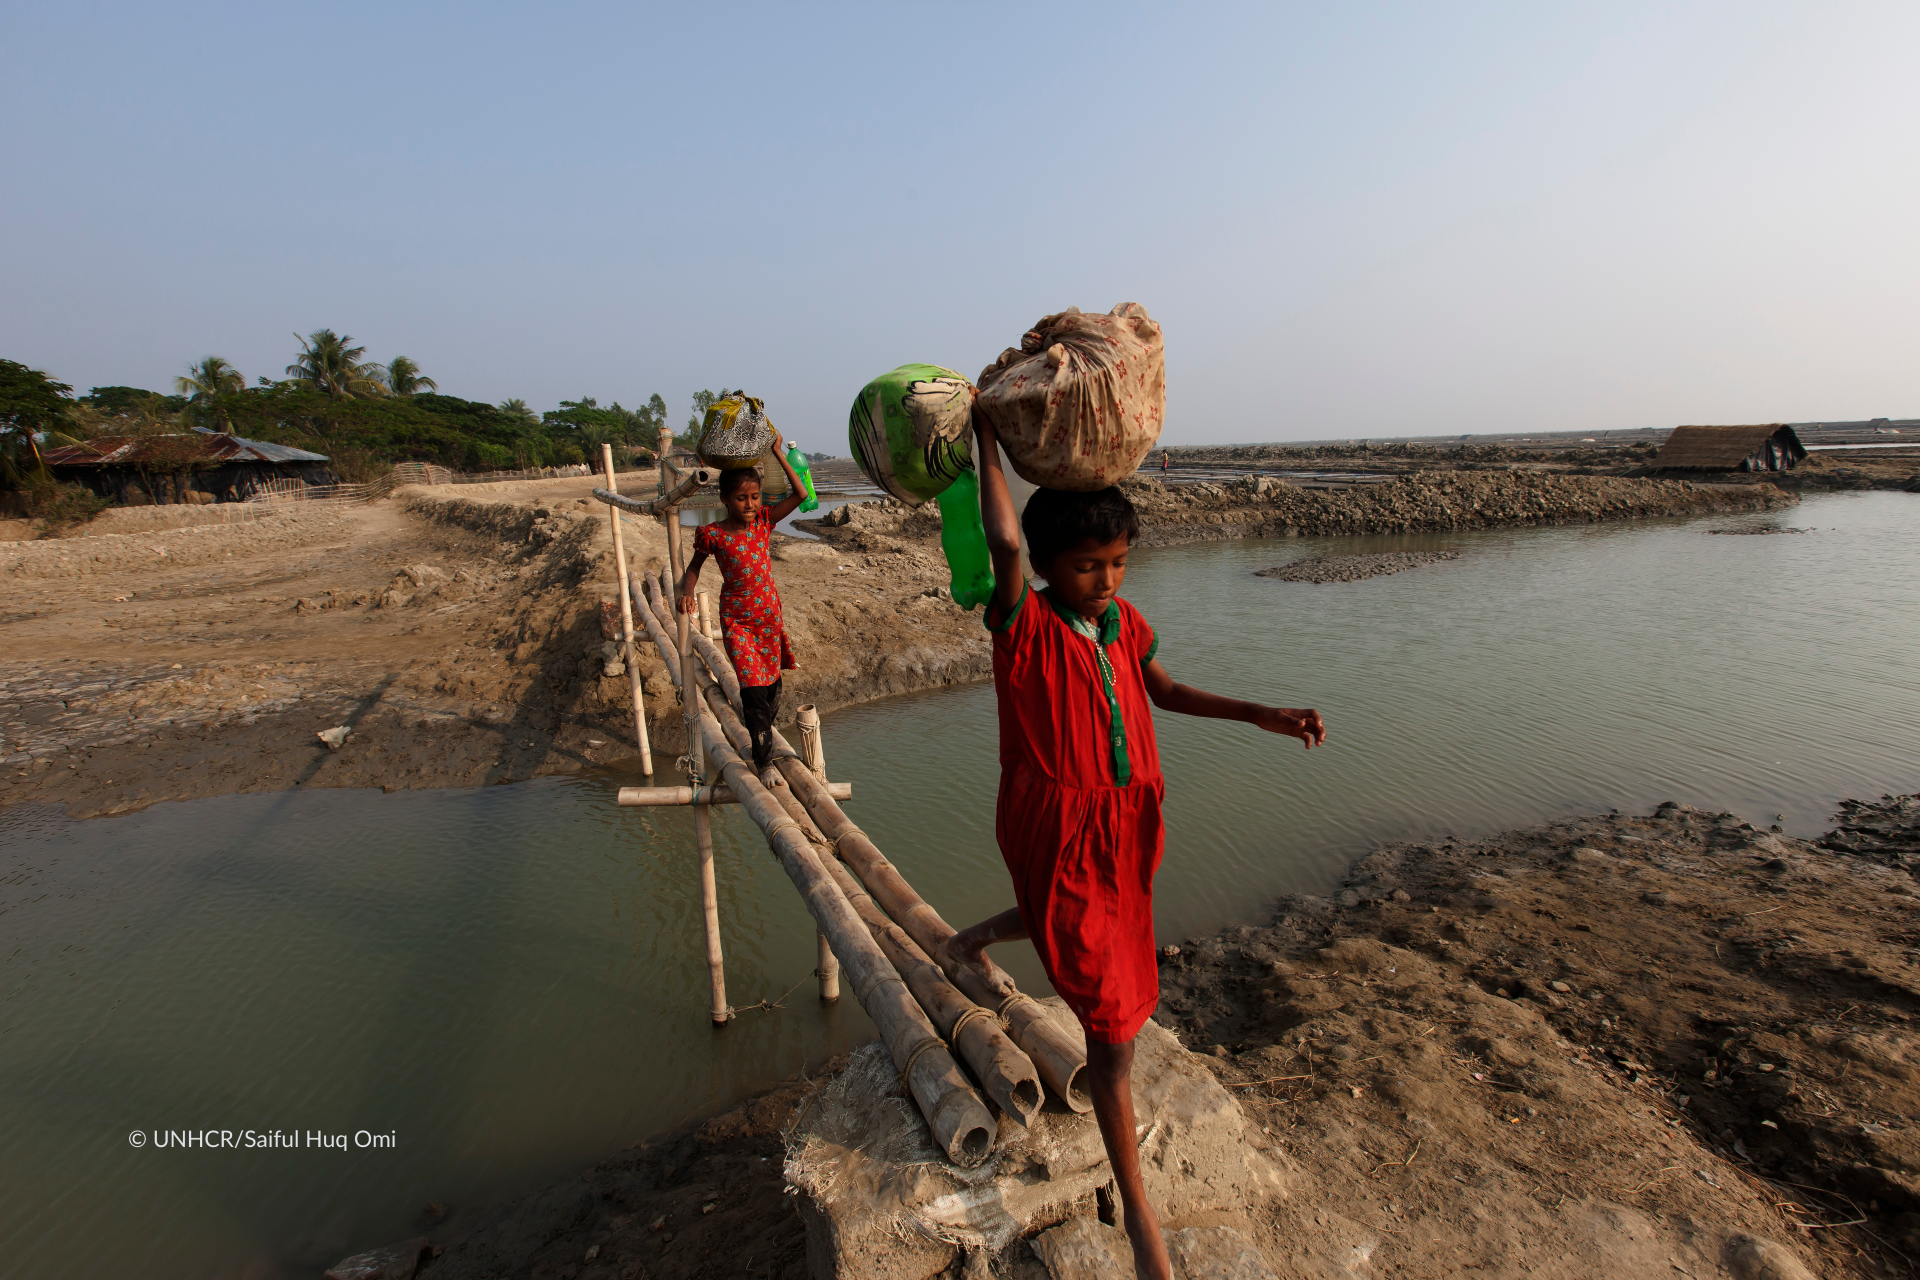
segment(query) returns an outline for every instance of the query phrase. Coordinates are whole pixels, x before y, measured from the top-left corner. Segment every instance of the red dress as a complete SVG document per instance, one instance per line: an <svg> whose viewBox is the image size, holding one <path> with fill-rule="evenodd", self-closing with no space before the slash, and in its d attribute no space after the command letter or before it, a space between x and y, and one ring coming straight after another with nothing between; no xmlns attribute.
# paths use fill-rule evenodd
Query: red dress
<svg viewBox="0 0 1920 1280"><path fill-rule="evenodd" d="M1162 780L1143 669L1158 647L1154 632L1132 605L1116 599L1098 624L1100 645L1074 628L1049 596L1023 588L1022 598L1003 622L989 614L1000 728L1001 777L995 834L1012 877L1021 917L1056 992L1069 1004L1092 1040L1115 1044L1132 1038L1157 1006L1159 990L1150 889L1163 852Z"/></svg>
<svg viewBox="0 0 1920 1280"><path fill-rule="evenodd" d="M780 601L771 570L769 552L773 524L768 510L762 507L750 529L730 532L715 522L698 527L694 541L695 553L714 557L725 579L718 606L725 645L742 687L761 687L777 682L783 670L797 668L784 628Z"/></svg>

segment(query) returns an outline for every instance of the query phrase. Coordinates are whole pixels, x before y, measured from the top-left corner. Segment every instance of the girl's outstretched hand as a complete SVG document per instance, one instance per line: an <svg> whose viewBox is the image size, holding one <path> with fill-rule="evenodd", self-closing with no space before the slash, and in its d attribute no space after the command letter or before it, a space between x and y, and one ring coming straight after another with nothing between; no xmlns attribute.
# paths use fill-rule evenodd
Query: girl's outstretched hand
<svg viewBox="0 0 1920 1280"><path fill-rule="evenodd" d="M1327 733L1322 717L1315 709L1303 709L1262 707L1253 722L1264 730L1301 739L1308 750L1324 743Z"/></svg>
<svg viewBox="0 0 1920 1280"><path fill-rule="evenodd" d="M698 598L692 591L683 590L680 595L678 606L680 613L695 614L698 609Z"/></svg>

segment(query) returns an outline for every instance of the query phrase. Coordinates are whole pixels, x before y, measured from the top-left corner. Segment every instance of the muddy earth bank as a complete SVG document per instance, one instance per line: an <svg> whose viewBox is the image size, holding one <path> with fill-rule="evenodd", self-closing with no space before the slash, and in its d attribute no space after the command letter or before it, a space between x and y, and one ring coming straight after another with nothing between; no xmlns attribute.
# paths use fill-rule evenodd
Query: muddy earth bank
<svg viewBox="0 0 1920 1280"><path fill-rule="evenodd" d="M630 686L621 654L602 627L602 603L618 597L605 507L585 496L590 480L520 483L495 496L420 489L368 507L337 508L262 527L194 527L144 535L20 544L0 622L0 804L57 803L76 818L128 811L162 800L303 786L476 786L599 767L637 771ZM800 669L785 676L785 716L807 701L825 708L987 676L991 653L978 615L959 610L941 589L948 578L936 544L865 556L781 535L773 555ZM685 742L674 684L650 642L639 655L657 775L669 773ZM622 525L635 572L666 565L664 526L630 518ZM352 731L336 752L315 736L337 725ZM719 576L710 569L702 585L718 596Z"/></svg>
<svg viewBox="0 0 1920 1280"><path fill-rule="evenodd" d="M1246 1223L1278 1266L1339 1247L1366 1261L1351 1275L1606 1277L1911 1277L1920 1248L1920 1007L1919 795L1845 804L1835 829L1815 842L1794 841L1736 816L1667 803L1650 815L1573 818L1481 839L1387 846L1359 861L1333 896L1280 898L1268 927L1237 927L1163 948L1160 1021L1205 1061L1315 1191ZM813 1086L799 1079L688 1132L639 1145L559 1185L499 1204L462 1206L427 1232L426 1276L578 1280L807 1275L800 1217L782 1193L783 1132ZM1036 1260L1015 1272L1025 1280L1046 1276Z"/></svg>

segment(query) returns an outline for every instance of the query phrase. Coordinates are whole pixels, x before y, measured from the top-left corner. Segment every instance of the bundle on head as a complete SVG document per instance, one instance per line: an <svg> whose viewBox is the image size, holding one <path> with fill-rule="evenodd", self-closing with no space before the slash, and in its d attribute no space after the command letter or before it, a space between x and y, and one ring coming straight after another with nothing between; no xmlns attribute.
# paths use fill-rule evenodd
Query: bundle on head
<svg viewBox="0 0 1920 1280"><path fill-rule="evenodd" d="M1124 537L1130 545L1139 538L1139 519L1133 504L1116 485L1093 491L1064 491L1041 488L1032 494L1021 517L1022 529L1033 571L1044 577L1055 558L1089 540L1102 547Z"/></svg>
<svg viewBox="0 0 1920 1280"><path fill-rule="evenodd" d="M769 451L773 439L772 424L765 414L762 401L745 395L743 391L726 392L707 409L703 419L702 432L696 451L702 462L724 471L752 467Z"/></svg>
<svg viewBox="0 0 1920 1280"><path fill-rule="evenodd" d="M973 407L994 429L1016 472L1032 483L1050 489L1088 491L1102 489L1133 473L1160 436L1165 412L1164 354L1161 329L1138 303L1123 303L1105 315L1072 309L1042 318L1022 338L1020 348L1007 350L978 378L979 393Z"/></svg>

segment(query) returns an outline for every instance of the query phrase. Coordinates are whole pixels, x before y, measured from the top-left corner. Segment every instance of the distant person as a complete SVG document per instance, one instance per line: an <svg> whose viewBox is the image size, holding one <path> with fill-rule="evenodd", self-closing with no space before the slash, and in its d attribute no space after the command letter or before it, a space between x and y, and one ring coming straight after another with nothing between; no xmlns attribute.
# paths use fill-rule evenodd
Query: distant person
<svg viewBox="0 0 1920 1280"><path fill-rule="evenodd" d="M1162 469L1164 473L1168 471L1170 467L1170 451L1163 449Z"/></svg>
<svg viewBox="0 0 1920 1280"><path fill-rule="evenodd" d="M1139 526L1135 509L1117 486L1094 492L1035 491L1016 520L993 429L977 414L982 516L997 583L985 619L992 634L1002 768L995 831L1019 905L959 932L948 942L948 961L979 967L988 944L1030 938L1052 983L1085 1029L1094 1109L1122 1202L1139 1276L1168 1278L1169 1257L1141 1178L1130 1079L1134 1037L1159 1002L1150 886L1163 851L1162 784L1150 703L1166 711L1245 722L1317 746L1327 737L1321 716L1314 710L1273 708L1213 695L1175 682L1157 660L1157 635L1135 608L1117 597ZM1020 551L1023 528L1034 570L1049 586L1036 596L1021 574Z"/></svg>
<svg viewBox="0 0 1920 1280"><path fill-rule="evenodd" d="M770 564L770 537L775 526L800 505L807 491L785 456L783 435L774 427L772 454L787 474L789 495L770 508L763 506L759 471L751 467L721 471L718 487L728 518L701 526L694 536L694 553L680 583L680 609L691 614L699 608L695 592L701 570L709 555L717 561L724 579L719 608L724 643L740 682L744 722L751 736L755 772L765 775L772 758L772 727L778 710L784 669L796 669Z"/></svg>

